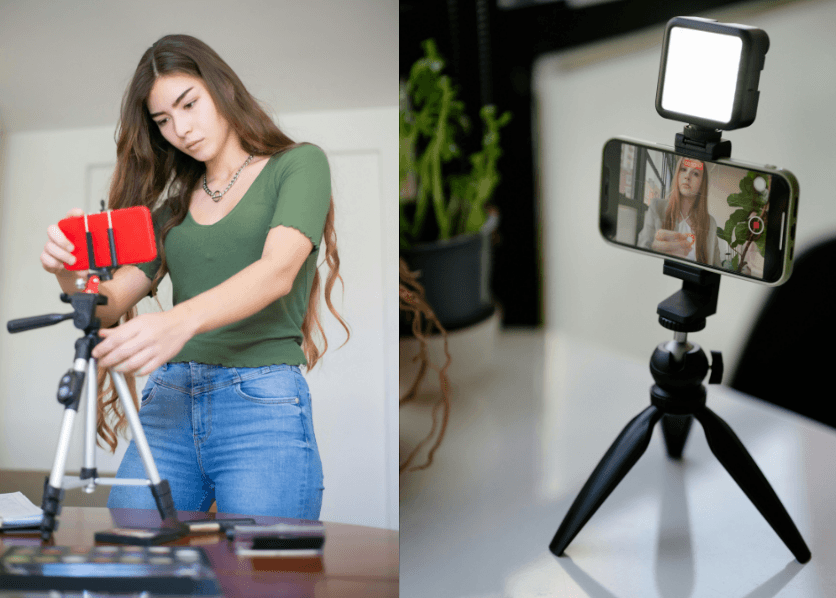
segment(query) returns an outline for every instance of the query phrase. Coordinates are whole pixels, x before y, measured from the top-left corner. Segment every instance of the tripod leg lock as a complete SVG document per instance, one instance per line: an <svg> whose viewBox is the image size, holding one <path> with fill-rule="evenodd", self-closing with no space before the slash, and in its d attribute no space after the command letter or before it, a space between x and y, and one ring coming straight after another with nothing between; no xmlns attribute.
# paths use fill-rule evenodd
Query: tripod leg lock
<svg viewBox="0 0 836 598"><path fill-rule="evenodd" d="M64 490L61 488L55 488L50 485L49 481L49 477L45 477L44 490L41 508L43 512L41 525L42 537L45 541L48 540L52 532L58 529L58 522L55 517L61 513L61 502L64 496Z"/></svg>
<svg viewBox="0 0 836 598"><path fill-rule="evenodd" d="M73 406L77 409L85 379L85 371L78 371L71 369L61 378L57 395L58 402L66 406Z"/></svg>
<svg viewBox="0 0 836 598"><path fill-rule="evenodd" d="M61 488L55 488L49 485L49 477L46 477L44 487L44 491L42 501L42 510L46 513L48 512L54 515L60 514L61 509L60 504L64 497L64 490Z"/></svg>

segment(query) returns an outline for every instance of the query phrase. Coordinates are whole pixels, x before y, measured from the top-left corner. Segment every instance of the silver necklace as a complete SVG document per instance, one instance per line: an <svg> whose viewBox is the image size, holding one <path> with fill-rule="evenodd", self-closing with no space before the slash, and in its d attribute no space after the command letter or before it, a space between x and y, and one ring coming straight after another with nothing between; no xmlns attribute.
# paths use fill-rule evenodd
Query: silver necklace
<svg viewBox="0 0 836 598"><path fill-rule="evenodd" d="M255 156L251 154L232 179L229 184L223 192L217 191L212 192L208 187L207 184L206 174L204 172L203 181L203 189L212 199L216 204L226 194L233 185L242 171L250 162L253 158Z"/></svg>

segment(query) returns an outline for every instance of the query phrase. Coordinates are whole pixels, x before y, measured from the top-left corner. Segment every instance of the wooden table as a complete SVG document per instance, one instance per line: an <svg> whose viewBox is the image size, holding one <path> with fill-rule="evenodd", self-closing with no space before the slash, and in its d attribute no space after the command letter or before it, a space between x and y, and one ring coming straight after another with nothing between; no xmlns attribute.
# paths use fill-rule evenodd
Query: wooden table
<svg viewBox="0 0 836 598"><path fill-rule="evenodd" d="M264 598L268 596L297 597L395 597L399 591L399 535L397 531L346 524L324 522L326 538L323 559L301 559L296 561L285 559L253 559L236 557L223 534L194 534L168 545L198 546L206 551L225 596ZM58 518L59 526L50 542L57 545L94 546L94 533L113 527L154 527L160 520L157 510L115 509L88 507L64 507ZM0 553L12 545L40 545L39 535L6 536L0 532ZM249 516L239 515L178 511L178 517L181 521ZM259 525L295 521L276 517L251 516Z"/></svg>

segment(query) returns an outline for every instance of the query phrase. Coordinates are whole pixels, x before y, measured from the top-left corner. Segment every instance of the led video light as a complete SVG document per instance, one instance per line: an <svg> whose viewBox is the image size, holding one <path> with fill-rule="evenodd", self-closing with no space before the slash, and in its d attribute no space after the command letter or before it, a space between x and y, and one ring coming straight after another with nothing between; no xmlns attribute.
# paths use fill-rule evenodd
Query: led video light
<svg viewBox="0 0 836 598"><path fill-rule="evenodd" d="M766 33L759 29L743 25L725 24L706 19L691 17L677 17L668 22L664 37L656 101L657 113L666 118L715 129L730 130L747 126L754 121L758 102L758 83L769 41Z"/></svg>

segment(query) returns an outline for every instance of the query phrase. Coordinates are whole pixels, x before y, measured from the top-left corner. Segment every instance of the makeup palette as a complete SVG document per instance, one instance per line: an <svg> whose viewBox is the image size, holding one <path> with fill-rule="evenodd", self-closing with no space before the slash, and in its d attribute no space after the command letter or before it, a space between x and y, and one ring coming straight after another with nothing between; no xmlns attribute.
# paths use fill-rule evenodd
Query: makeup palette
<svg viewBox="0 0 836 598"><path fill-rule="evenodd" d="M75 590L123 592L146 591L154 594L215 596L221 594L220 587L205 552L200 548L188 546L122 546L98 545L93 547L63 546L12 546L0 558L0 589L31 590Z"/></svg>

